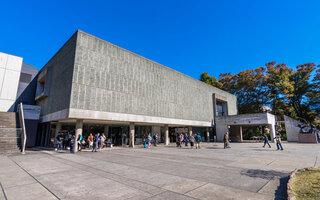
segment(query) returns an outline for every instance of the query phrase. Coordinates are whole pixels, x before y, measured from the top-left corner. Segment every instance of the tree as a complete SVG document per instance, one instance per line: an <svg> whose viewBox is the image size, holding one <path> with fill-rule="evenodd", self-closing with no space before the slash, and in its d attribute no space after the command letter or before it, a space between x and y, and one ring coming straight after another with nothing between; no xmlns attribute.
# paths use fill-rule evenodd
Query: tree
<svg viewBox="0 0 320 200"><path fill-rule="evenodd" d="M314 110L319 120L320 116L320 65L318 65L317 68L316 73L313 79L312 89L308 95L311 108Z"/></svg>
<svg viewBox="0 0 320 200"><path fill-rule="evenodd" d="M205 72L201 74L200 77L200 81L204 82L215 87L216 87L220 88L222 85L223 84L219 83L215 77L211 76L206 72Z"/></svg>
<svg viewBox="0 0 320 200"><path fill-rule="evenodd" d="M222 89L237 96L238 110L240 114L251 113L258 113L263 111L263 106L266 105L272 107L272 113L276 115L286 115L299 120L304 120L310 123L315 122L317 118L320 119L320 69L319 65L313 80L312 75L315 69L315 65L312 63L308 63L296 66L296 71L288 67L283 63L270 62L266 64L266 68L260 67L250 70L244 70L234 75L230 73L224 73L219 75L219 80L205 72L201 74L200 80L208 84Z"/></svg>

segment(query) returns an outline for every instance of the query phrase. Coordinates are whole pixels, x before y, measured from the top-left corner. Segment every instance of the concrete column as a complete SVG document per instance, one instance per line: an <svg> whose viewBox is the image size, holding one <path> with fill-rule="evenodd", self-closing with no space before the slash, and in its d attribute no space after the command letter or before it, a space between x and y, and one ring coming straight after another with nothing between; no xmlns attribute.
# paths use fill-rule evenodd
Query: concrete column
<svg viewBox="0 0 320 200"><path fill-rule="evenodd" d="M210 142L210 134L208 126L206 129L207 137L207 142Z"/></svg>
<svg viewBox="0 0 320 200"><path fill-rule="evenodd" d="M54 142L54 146L58 145L57 144L57 139L56 141L57 136L61 129L61 123L59 122L56 123L55 135Z"/></svg>
<svg viewBox="0 0 320 200"><path fill-rule="evenodd" d="M276 137L275 126L274 124L270 124L269 126L270 132L271 142L275 142L274 138Z"/></svg>
<svg viewBox="0 0 320 200"><path fill-rule="evenodd" d="M242 130L242 126L239 127L240 131L240 142L243 142L243 137Z"/></svg>
<svg viewBox="0 0 320 200"><path fill-rule="evenodd" d="M110 126L106 125L104 127L104 133L107 138L111 138L109 136L109 127Z"/></svg>
<svg viewBox="0 0 320 200"><path fill-rule="evenodd" d="M168 125L165 125L164 128L164 143L165 145L169 145L169 141L170 143L169 138L169 132Z"/></svg>
<svg viewBox="0 0 320 200"><path fill-rule="evenodd" d="M135 126L133 122L130 123L130 127L129 130L130 128L129 132L130 130L129 135L129 146L133 148L134 148L134 144L135 134Z"/></svg>
<svg viewBox="0 0 320 200"><path fill-rule="evenodd" d="M189 133L188 133L190 137L192 134L192 127L191 126L189 127L188 128Z"/></svg>
<svg viewBox="0 0 320 200"><path fill-rule="evenodd" d="M83 120L79 119L77 121L76 119L76 124L75 139L74 152L76 153L78 150L78 144L77 140L80 134L81 135L82 135L83 127Z"/></svg>

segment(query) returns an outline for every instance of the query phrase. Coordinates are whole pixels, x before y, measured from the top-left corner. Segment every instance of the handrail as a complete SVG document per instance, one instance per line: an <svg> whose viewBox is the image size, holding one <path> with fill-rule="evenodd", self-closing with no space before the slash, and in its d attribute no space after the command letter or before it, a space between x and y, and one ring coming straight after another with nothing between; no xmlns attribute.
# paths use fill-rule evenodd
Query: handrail
<svg viewBox="0 0 320 200"><path fill-rule="evenodd" d="M27 139L25 125L24 117L23 106L22 101L19 105L19 107L18 111L19 115L20 125L22 129L21 140L22 149L21 150L22 154L25 154L26 140Z"/></svg>

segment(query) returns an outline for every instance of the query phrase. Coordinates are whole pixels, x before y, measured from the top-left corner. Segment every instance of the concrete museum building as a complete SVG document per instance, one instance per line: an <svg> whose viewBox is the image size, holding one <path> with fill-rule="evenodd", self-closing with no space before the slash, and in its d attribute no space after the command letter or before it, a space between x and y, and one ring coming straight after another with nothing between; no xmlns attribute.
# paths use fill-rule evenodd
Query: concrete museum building
<svg viewBox="0 0 320 200"><path fill-rule="evenodd" d="M162 142L166 144L175 141L175 132L196 132L201 134L206 141L213 138L211 133L215 124L216 116L237 115L236 96L209 85L110 43L81 31L77 31L49 61L40 71L37 78L36 103L41 107L40 122L36 139L36 145L45 146L53 146L56 133L60 131L66 131L73 134L82 134L86 136L90 133L104 133L116 145L130 145L139 144L147 133L159 134Z"/></svg>

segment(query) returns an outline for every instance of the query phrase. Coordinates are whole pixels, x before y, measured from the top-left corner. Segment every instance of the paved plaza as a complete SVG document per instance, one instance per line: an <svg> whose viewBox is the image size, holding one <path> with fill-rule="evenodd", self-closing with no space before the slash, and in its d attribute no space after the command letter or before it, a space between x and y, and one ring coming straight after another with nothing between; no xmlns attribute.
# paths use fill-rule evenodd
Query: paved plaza
<svg viewBox="0 0 320 200"><path fill-rule="evenodd" d="M262 143L231 143L232 149L222 149L223 143L208 143L203 145L201 149L178 149L173 146L161 146L149 149L138 147L134 149L126 148L114 148L94 153L90 152L82 152L75 154L64 152L57 152L45 150L38 151L30 150L24 155L0 156L0 180L1 184L0 199L16 200L31 199L145 199L259 199L286 199L286 183L290 172L298 168L320 166L320 146L315 144L284 143L285 151L275 151L275 144L272 144L273 148L262 148Z"/></svg>

